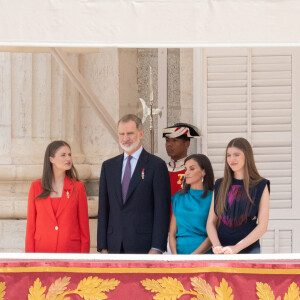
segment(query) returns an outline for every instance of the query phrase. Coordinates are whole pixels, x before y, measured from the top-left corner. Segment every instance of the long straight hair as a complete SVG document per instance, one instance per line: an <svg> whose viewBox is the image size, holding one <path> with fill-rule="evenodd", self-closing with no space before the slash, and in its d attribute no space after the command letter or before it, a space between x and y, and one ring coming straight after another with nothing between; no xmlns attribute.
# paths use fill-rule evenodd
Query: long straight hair
<svg viewBox="0 0 300 300"><path fill-rule="evenodd" d="M35 198L39 198L43 199L48 197L53 190L52 186L53 176L54 178L53 170L53 166L51 162L50 161L50 157L54 158L54 157L56 153L61 147L66 146L70 149L71 149L70 145L67 142L60 140L56 141L54 141L49 144L46 149L44 158L43 173L41 181L43 189L42 193ZM73 164L72 165L71 169L66 171L66 175L71 179L79 180L78 179L78 174Z"/></svg>
<svg viewBox="0 0 300 300"><path fill-rule="evenodd" d="M243 182L245 191L250 202L253 203L253 201L250 196L249 189L263 179L260 175L256 167L252 148L249 142L245 138L239 137L240 138L235 138L230 141L227 146L225 154L225 162L224 175L217 195L217 199L215 199L215 209L218 216L223 215L225 209L226 199L228 194L229 188L232 183L232 180L234 176L234 173L230 167L227 161L227 154L228 148L235 147L242 151L245 157L244 174Z"/></svg>
<svg viewBox="0 0 300 300"><path fill-rule="evenodd" d="M210 161L206 155L202 154L192 154L185 159L184 164L191 159L195 161L201 169L205 171L205 175L203 178L203 189L204 191L201 197L201 198L205 198L207 196L208 192L209 191L213 191L214 187L214 174L212 166ZM181 191L182 194L186 193L190 188L190 184L186 184L186 180L184 179L183 185L183 189Z"/></svg>

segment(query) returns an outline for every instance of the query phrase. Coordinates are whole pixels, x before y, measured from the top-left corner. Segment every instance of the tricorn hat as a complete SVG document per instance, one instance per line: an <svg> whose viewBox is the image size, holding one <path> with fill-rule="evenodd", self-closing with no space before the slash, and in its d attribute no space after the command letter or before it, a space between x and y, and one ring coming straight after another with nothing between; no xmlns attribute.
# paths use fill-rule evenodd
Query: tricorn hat
<svg viewBox="0 0 300 300"><path fill-rule="evenodd" d="M191 138L200 138L199 131L196 127L186 123L177 123L172 126L166 127L168 128L163 129L163 137L166 138L180 138L189 140Z"/></svg>

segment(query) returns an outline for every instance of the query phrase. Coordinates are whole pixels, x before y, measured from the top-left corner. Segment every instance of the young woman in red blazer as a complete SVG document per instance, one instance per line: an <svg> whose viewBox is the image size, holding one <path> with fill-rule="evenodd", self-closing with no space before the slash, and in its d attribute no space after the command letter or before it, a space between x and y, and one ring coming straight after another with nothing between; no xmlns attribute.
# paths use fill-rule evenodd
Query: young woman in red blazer
<svg viewBox="0 0 300 300"><path fill-rule="evenodd" d="M88 253L90 249L90 242L89 223L87 199L85 189L83 183L77 180L77 172L72 163L71 150L69 145L63 141L54 141L48 145L45 153L43 175L41 180L34 181L31 185L29 193L28 202L27 222L25 248L25 252L41 252L64 253Z"/></svg>

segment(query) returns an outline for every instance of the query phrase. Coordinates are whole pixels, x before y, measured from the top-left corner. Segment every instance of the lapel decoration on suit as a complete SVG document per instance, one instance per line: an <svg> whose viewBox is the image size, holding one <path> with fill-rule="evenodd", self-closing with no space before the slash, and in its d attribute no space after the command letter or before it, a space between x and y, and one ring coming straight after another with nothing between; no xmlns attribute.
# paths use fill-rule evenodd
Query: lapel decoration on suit
<svg viewBox="0 0 300 300"><path fill-rule="evenodd" d="M130 182L127 194L126 201L128 200L134 191L135 189L141 181L142 180L142 176L140 176L141 173L144 168L145 171L145 165L146 165L149 158L149 156L145 150L143 148L143 151L142 151L136 166Z"/></svg>
<svg viewBox="0 0 300 300"><path fill-rule="evenodd" d="M141 176L142 180L144 180L145 174L144 170L145 172L145 168L143 168L142 171Z"/></svg>

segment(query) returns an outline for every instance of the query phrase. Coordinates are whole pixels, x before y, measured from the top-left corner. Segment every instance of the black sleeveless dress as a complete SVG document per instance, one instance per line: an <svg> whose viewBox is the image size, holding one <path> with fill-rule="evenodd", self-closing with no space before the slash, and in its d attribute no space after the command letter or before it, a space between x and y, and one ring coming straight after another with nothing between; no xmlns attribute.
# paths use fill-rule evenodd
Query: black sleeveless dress
<svg viewBox="0 0 300 300"><path fill-rule="evenodd" d="M263 179L250 189L249 193L253 203L250 202L244 189L243 180L238 180L233 178L226 200L224 215L217 217L221 220L220 225L217 231L220 242L222 246L235 245L249 234L257 225L258 210L260 202L266 184L270 193L270 181L266 179ZM248 253L253 249L260 246L259 240L257 241L241 251L240 253ZM222 179L218 179L215 184L215 194L214 199L216 207L218 193Z"/></svg>

